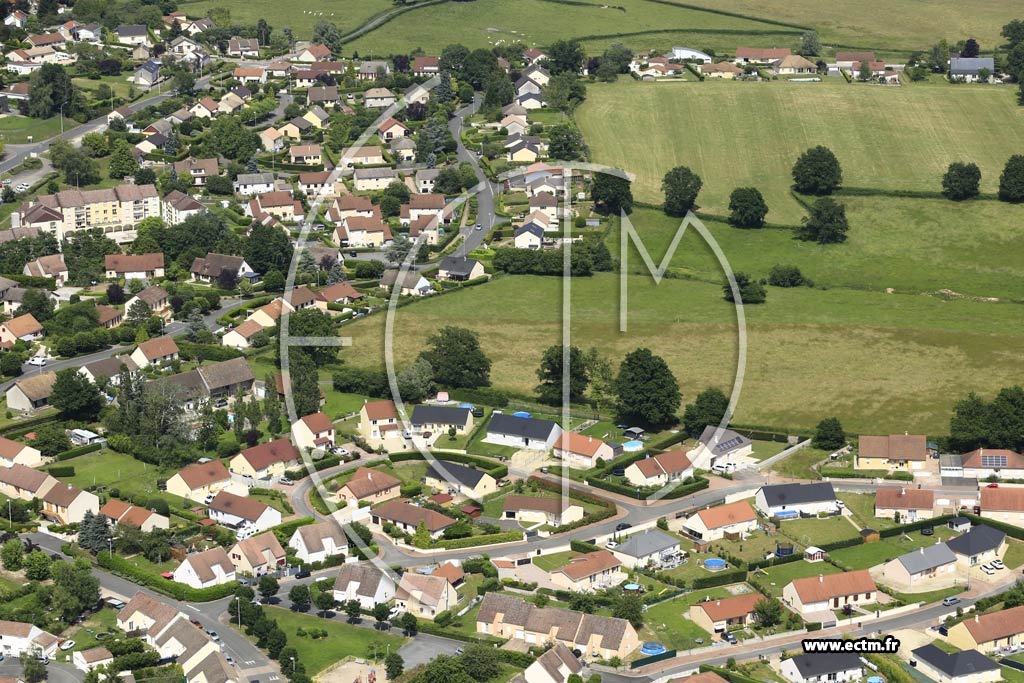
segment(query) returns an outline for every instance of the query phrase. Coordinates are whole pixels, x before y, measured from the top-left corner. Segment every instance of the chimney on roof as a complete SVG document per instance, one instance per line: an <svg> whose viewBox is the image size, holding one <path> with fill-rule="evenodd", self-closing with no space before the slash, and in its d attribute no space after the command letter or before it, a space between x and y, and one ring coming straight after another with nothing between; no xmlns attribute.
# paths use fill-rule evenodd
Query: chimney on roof
<svg viewBox="0 0 1024 683"><path fill-rule="evenodd" d="M901 487L900 492L900 496L905 496L906 489L904 488L906 487Z"/></svg>
<svg viewBox="0 0 1024 683"><path fill-rule="evenodd" d="M975 614L975 623L979 623L980 619L979 615Z"/></svg>
<svg viewBox="0 0 1024 683"><path fill-rule="evenodd" d="M823 574L819 574L818 579L819 577L819 583L823 583Z"/></svg>
<svg viewBox="0 0 1024 683"><path fill-rule="evenodd" d="M716 606L720 606L721 602L720 598L719 600L716 601Z"/></svg>

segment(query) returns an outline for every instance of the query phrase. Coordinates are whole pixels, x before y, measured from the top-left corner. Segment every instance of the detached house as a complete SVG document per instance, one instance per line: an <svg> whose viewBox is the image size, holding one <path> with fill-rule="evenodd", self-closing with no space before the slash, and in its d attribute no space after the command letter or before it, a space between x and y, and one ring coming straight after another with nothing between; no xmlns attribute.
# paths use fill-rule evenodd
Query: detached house
<svg viewBox="0 0 1024 683"><path fill-rule="evenodd" d="M732 626L746 626L756 621L755 605L766 597L758 593L749 593L715 600L706 600L691 606L689 610L689 618L695 623L709 633L720 633L727 630Z"/></svg>
<svg viewBox="0 0 1024 683"><path fill-rule="evenodd" d="M877 601L877 588L867 569L839 574L813 576L794 580L783 588L783 601L792 609L803 616L819 612L829 612L847 605L866 605Z"/></svg>
<svg viewBox="0 0 1024 683"><path fill-rule="evenodd" d="M58 480L47 473L24 465L16 463L6 467L0 467L0 493L11 499L29 501L44 496L52 487L61 484Z"/></svg>
<svg viewBox="0 0 1024 683"><path fill-rule="evenodd" d="M403 574L395 594L396 606L417 617L432 620L439 613L448 610L456 605L459 599L456 590L444 577L407 571Z"/></svg>
<svg viewBox="0 0 1024 683"><path fill-rule="evenodd" d="M989 683L1003 680L1001 665L993 660L972 649L951 653L946 652L932 644L928 644L913 650L911 654L917 662L917 670L931 679L945 683Z"/></svg>
<svg viewBox="0 0 1024 683"><path fill-rule="evenodd" d="M1024 605L983 615L977 614L964 620L950 628L948 637L950 644L965 650L977 650L983 653L992 654L1003 648L1013 648L1024 645Z"/></svg>
<svg viewBox="0 0 1024 683"><path fill-rule="evenodd" d="M694 468L688 456L688 450L677 449L638 460L626 467L625 474L628 481L635 486L648 487L663 486L671 482L681 482L694 475Z"/></svg>
<svg viewBox="0 0 1024 683"><path fill-rule="evenodd" d="M568 564L551 571L550 576L551 581L560 587L575 592L588 592L599 591L619 585L627 577L622 568L622 563L609 551L604 549L584 554L571 560Z"/></svg>
<svg viewBox="0 0 1024 683"><path fill-rule="evenodd" d="M360 467L346 483L338 490L337 495L340 504L355 505L365 502L372 504L380 503L400 495L401 480L386 472L380 471L374 468Z"/></svg>
<svg viewBox="0 0 1024 683"><path fill-rule="evenodd" d="M680 541L678 537L673 536L656 529L646 529L628 537L611 550L616 557L626 566L632 569L658 565L664 560L678 553Z"/></svg>
<svg viewBox="0 0 1024 683"><path fill-rule="evenodd" d="M150 310L151 314L168 319L172 316L169 301L169 296L166 290L158 286L151 286L139 292L126 303L125 310L130 311L133 305L141 300Z"/></svg>
<svg viewBox="0 0 1024 683"><path fill-rule="evenodd" d="M58 287L66 284L68 277L68 269L66 265L63 253L54 254L41 257L27 263L23 269L23 274L28 276L53 278Z"/></svg>
<svg viewBox="0 0 1024 683"><path fill-rule="evenodd" d="M345 533L338 522L332 520L298 527L289 540L288 544L295 552L296 557L306 564L323 561L330 557L347 554L349 550L349 543Z"/></svg>
<svg viewBox="0 0 1024 683"><path fill-rule="evenodd" d="M794 517L803 514L816 515L820 513L834 512L838 510L836 495L831 483L823 482L810 484L785 484L760 487L755 496L755 508L767 517L783 516Z"/></svg>
<svg viewBox="0 0 1024 683"><path fill-rule="evenodd" d="M371 610L378 604L388 603L395 595L396 586L391 576L370 565L360 564L346 564L341 569L335 580L333 591L336 602L343 603L353 600L358 601L362 609Z"/></svg>
<svg viewBox="0 0 1024 683"><path fill-rule="evenodd" d="M230 469L232 473L256 484L268 484L284 476L286 470L299 466L301 459L299 452L288 438L279 438L268 442L244 449L230 460Z"/></svg>
<svg viewBox="0 0 1024 683"><path fill-rule="evenodd" d="M885 563L882 569L882 577L885 584L902 592L912 593L939 590L953 586L956 582L957 564L957 557L944 542L909 552Z"/></svg>
<svg viewBox="0 0 1024 683"><path fill-rule="evenodd" d="M744 500L734 502L699 511L687 519L683 525L683 531L694 537L703 541L709 541L720 540L726 536L743 538L757 529L759 525L757 515L748 502Z"/></svg>
<svg viewBox="0 0 1024 683"><path fill-rule="evenodd" d="M225 491L220 491L208 505L208 516L217 523L235 531L239 538L243 539L267 530L281 523L281 512L265 504L253 499L239 496Z"/></svg>
<svg viewBox="0 0 1024 683"><path fill-rule="evenodd" d="M56 374L52 372L45 372L40 374L19 378L14 383L6 392L6 405L11 409L26 412L49 406L49 399L52 394L54 384L56 380Z"/></svg>
<svg viewBox="0 0 1024 683"><path fill-rule="evenodd" d="M484 441L488 443L511 446L524 449L546 451L552 448L562 433L562 429L557 423L547 420L529 417L518 417L503 413L496 413L491 416Z"/></svg>
<svg viewBox="0 0 1024 683"><path fill-rule="evenodd" d="M380 528L386 523L391 523L405 533L414 534L422 522L433 540L439 539L444 530L456 523L455 519L430 509L411 504L403 499L394 499L386 502L371 510L371 519L373 524Z"/></svg>
<svg viewBox="0 0 1024 683"><path fill-rule="evenodd" d="M949 540L945 543L957 556L958 563L963 567L972 567L988 563L995 559L1001 559L1005 554L1007 547L1006 534L987 525L973 526L970 531Z"/></svg>
<svg viewBox="0 0 1024 683"><path fill-rule="evenodd" d="M291 432L294 443L297 448L311 450L326 450L334 446L335 432L332 422L322 411L302 417L292 425Z"/></svg>
<svg viewBox="0 0 1024 683"><path fill-rule="evenodd" d="M179 359L179 350L173 338L169 336L164 336L148 340L139 344L129 357L135 364L137 368L145 368L151 365L163 365Z"/></svg>
<svg viewBox="0 0 1024 683"><path fill-rule="evenodd" d="M781 671L784 678L792 683L853 683L862 679L863 669L859 656L851 651L843 653L825 653L800 654L781 662Z"/></svg>
<svg viewBox="0 0 1024 683"><path fill-rule="evenodd" d="M273 532L268 531L237 542L231 549L228 554L236 572L249 576L262 576L283 567L286 562L286 554Z"/></svg>
<svg viewBox="0 0 1024 683"><path fill-rule="evenodd" d="M208 550L187 556L173 572L173 580L196 589L200 589L224 584L235 580L235 568L227 554L222 547L217 546Z"/></svg>
<svg viewBox="0 0 1024 683"><path fill-rule="evenodd" d="M421 405L416 405L409 420L413 430L416 434L425 438L429 435L449 434L449 430L454 429L456 434L462 435L467 434L472 430L474 422L471 410L467 408L455 406Z"/></svg>
<svg viewBox="0 0 1024 683"><path fill-rule="evenodd" d="M571 432L563 431L553 447L553 453L554 457L561 460L566 467L577 469L589 469L597 466L598 459L604 462L610 462L614 456L614 452L611 446L600 439Z"/></svg>
<svg viewBox="0 0 1024 683"><path fill-rule="evenodd" d="M208 252L205 257L197 257L193 260L190 270L193 279L203 282L212 282L217 280L226 272L230 273L236 279L246 278L252 280L256 273L246 262L242 256L227 255Z"/></svg>
<svg viewBox="0 0 1024 683"><path fill-rule="evenodd" d="M451 495L463 495L474 500L480 500L485 496L497 491L497 482L489 473L449 461L436 461L429 464L426 471L424 481L426 485L442 493L447 493Z"/></svg>
<svg viewBox="0 0 1024 683"><path fill-rule="evenodd" d="M935 498L934 491L901 487L884 487L877 489L874 507L874 517L879 518L894 519L898 513L900 522L906 523L924 519L931 519L934 515ZM982 489L983 498L986 489Z"/></svg>
<svg viewBox="0 0 1024 683"><path fill-rule="evenodd" d="M240 483L233 482L227 469L220 460L212 460L206 463L195 463L184 468L167 480L167 492L185 499L195 501L203 501L209 496L215 495L222 490L227 490L239 495L247 495L248 491L247 487Z"/></svg>
<svg viewBox="0 0 1024 683"><path fill-rule="evenodd" d="M748 438L730 429L713 426L707 426L698 438L698 445L689 452L688 456L695 467L702 469L710 469L716 465L737 464L740 458L748 457L753 452L753 442Z"/></svg>
<svg viewBox="0 0 1024 683"><path fill-rule="evenodd" d="M30 623L17 622L4 620L0 622L0 650L5 657L19 658L23 653L50 658L56 655L59 639L54 635Z"/></svg>
<svg viewBox="0 0 1024 683"><path fill-rule="evenodd" d="M925 435L906 435L874 436L860 435L854 469L923 472L938 472L938 460L932 458Z"/></svg>
<svg viewBox="0 0 1024 683"><path fill-rule="evenodd" d="M11 319L4 323L0 324L0 348L7 350L12 348L14 344L20 341L30 344L40 339L43 335L44 329L32 314L25 314Z"/></svg>
<svg viewBox="0 0 1024 683"><path fill-rule="evenodd" d="M142 280L149 280L155 278L162 278L165 274L163 253L148 253L146 254L114 254L105 256L105 269L107 279Z"/></svg>
<svg viewBox="0 0 1024 683"><path fill-rule="evenodd" d="M397 103L397 98L391 91L386 88L371 88L364 93L363 101L366 108L385 108Z"/></svg>
<svg viewBox="0 0 1024 683"><path fill-rule="evenodd" d="M156 529L169 529L169 518L148 509L128 504L116 499L111 499L99 509L99 513L109 518L114 525L122 525L139 529L145 532L150 532Z"/></svg>
<svg viewBox="0 0 1024 683"><path fill-rule="evenodd" d="M29 445L9 439L5 437L0 437L0 467L6 468L10 468L15 465L19 465L32 468L37 467L43 464L43 459L39 450Z"/></svg>
<svg viewBox="0 0 1024 683"><path fill-rule="evenodd" d="M43 505L41 513L50 520L63 525L82 522L86 512L99 513L99 499L93 493L87 492L70 485L61 483L51 487L41 498Z"/></svg>
<svg viewBox="0 0 1024 683"><path fill-rule="evenodd" d="M387 441L397 441L401 444L401 427L398 421L394 403L390 400L365 402L360 411L359 434L374 448L379 448Z"/></svg>
<svg viewBox="0 0 1024 683"><path fill-rule="evenodd" d="M191 185L198 187L204 187L208 178L219 174L219 169L218 160L215 158L196 159L191 157L181 161L174 162L173 167L178 176L184 178L191 178Z"/></svg>
<svg viewBox="0 0 1024 683"><path fill-rule="evenodd" d="M409 136L411 132L407 126L393 118L389 118L377 126L377 132L381 139L387 142Z"/></svg>
<svg viewBox="0 0 1024 683"><path fill-rule="evenodd" d="M584 512L583 507L570 501L563 501L562 496L552 497L542 497L519 495L507 495L503 503L502 510L504 519L513 519L524 525L545 525L553 527L558 527L576 522L584 518Z"/></svg>
<svg viewBox="0 0 1024 683"><path fill-rule="evenodd" d="M441 259L438 266L437 279L458 282L464 282L474 280L485 276L485 270L483 265L480 261L462 256L449 256ZM428 237L428 243L432 243ZM412 229L409 234L412 235Z"/></svg>

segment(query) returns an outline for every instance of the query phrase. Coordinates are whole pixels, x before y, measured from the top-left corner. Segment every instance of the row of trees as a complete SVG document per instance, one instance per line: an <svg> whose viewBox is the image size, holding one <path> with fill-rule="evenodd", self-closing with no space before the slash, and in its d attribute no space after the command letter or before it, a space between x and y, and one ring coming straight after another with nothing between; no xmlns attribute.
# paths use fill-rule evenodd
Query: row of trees
<svg viewBox="0 0 1024 683"><path fill-rule="evenodd" d="M942 194L951 200L960 201L977 197L980 193L981 171L974 162L955 162L950 164L942 180ZM1015 154L1008 159L1000 176L998 192L998 198L1002 201L1017 203L1024 202L1024 155Z"/></svg>

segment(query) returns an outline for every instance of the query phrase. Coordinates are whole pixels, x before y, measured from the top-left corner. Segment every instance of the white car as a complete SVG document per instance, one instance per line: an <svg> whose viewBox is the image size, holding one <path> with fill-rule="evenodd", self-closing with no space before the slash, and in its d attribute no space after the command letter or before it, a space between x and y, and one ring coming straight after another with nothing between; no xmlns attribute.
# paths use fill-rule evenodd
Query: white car
<svg viewBox="0 0 1024 683"><path fill-rule="evenodd" d="M992 561L991 561L990 565L997 570L1001 570L1005 568L1003 561L997 559Z"/></svg>
<svg viewBox="0 0 1024 683"><path fill-rule="evenodd" d="M994 575L995 573L995 569L987 565L984 565L980 568L988 575Z"/></svg>
<svg viewBox="0 0 1024 683"><path fill-rule="evenodd" d="M17 186L16 190L19 192L24 192L28 190L29 190L30 186L28 184L22 183Z"/></svg>
<svg viewBox="0 0 1024 683"><path fill-rule="evenodd" d="M70 650L74 648L76 644L74 640L66 640L60 644L59 647L60 650L65 651Z"/></svg>
<svg viewBox="0 0 1024 683"><path fill-rule="evenodd" d="M27 361L27 364L32 366L43 367L46 365L46 358L43 356L34 356Z"/></svg>

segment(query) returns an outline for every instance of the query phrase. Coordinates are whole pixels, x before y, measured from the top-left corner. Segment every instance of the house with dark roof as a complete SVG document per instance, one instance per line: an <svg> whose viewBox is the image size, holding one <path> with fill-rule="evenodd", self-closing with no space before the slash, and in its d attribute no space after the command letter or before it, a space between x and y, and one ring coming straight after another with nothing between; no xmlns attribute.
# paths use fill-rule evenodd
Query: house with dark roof
<svg viewBox="0 0 1024 683"><path fill-rule="evenodd" d="M976 57L972 58L960 57L951 57L949 65L949 77L950 81L971 82L978 82L990 80L996 74L993 57Z"/></svg>
<svg viewBox="0 0 1024 683"><path fill-rule="evenodd" d="M616 557L628 568L657 567L665 559L678 554L680 542L679 538L656 529L646 529L620 540L615 547L609 548Z"/></svg>
<svg viewBox="0 0 1024 683"><path fill-rule="evenodd" d="M203 282L209 282L218 280L224 272L228 272L236 279L246 278L253 282L254 277L258 279L258 274L245 260L242 256L220 254L209 251L205 257L197 257L193 260L190 270L193 279Z"/></svg>
<svg viewBox="0 0 1024 683"><path fill-rule="evenodd" d="M53 486L60 485L59 481L47 473L19 463L15 463L7 467L0 467L0 493L10 499L29 501L44 496Z"/></svg>
<svg viewBox="0 0 1024 683"><path fill-rule="evenodd" d="M150 311L152 315L162 317L169 320L172 313L169 302L169 296L166 290L161 287L153 285L140 291L133 297L126 302L125 310L130 313L133 306L138 302L143 302Z"/></svg>
<svg viewBox="0 0 1024 683"><path fill-rule="evenodd" d="M740 458L749 456L753 451L753 442L748 438L730 429L710 425L706 427L698 438L698 445L689 452L688 457L696 468L709 470L716 465L736 465Z"/></svg>
<svg viewBox="0 0 1024 683"><path fill-rule="evenodd" d="M923 592L948 588L956 583L958 570L957 555L943 542L934 545L923 547L900 556L883 564L881 577L886 585L905 593Z"/></svg>
<svg viewBox="0 0 1024 683"><path fill-rule="evenodd" d="M755 506L760 513L770 518L778 515L789 516L803 514L816 515L820 513L836 512L838 510L837 499L832 484L827 482L806 484L787 484L764 486L759 489L755 495Z"/></svg>
<svg viewBox="0 0 1024 683"><path fill-rule="evenodd" d="M545 231L543 227L536 223L531 221L521 226L514 231L513 236L513 244L515 248L522 249L531 249L536 250L542 248Z"/></svg>
<svg viewBox="0 0 1024 683"><path fill-rule="evenodd" d="M481 500L485 496L497 491L497 482L493 477L484 471L449 461L436 460L428 465L425 476L425 484L440 492L452 495L463 495L474 500Z"/></svg>
<svg viewBox="0 0 1024 683"><path fill-rule="evenodd" d="M437 405L416 405L413 409L410 421L414 434L426 439L436 438L442 434L447 435L450 429L454 429L456 434L467 434L473 429L474 421L471 410L465 407Z"/></svg>
<svg viewBox="0 0 1024 683"><path fill-rule="evenodd" d="M557 423L544 419L529 417L523 417L496 412L492 414L484 441L493 444L510 446L523 449L546 451L551 450L562 433L562 429Z"/></svg>
<svg viewBox="0 0 1024 683"><path fill-rule="evenodd" d="M1007 549L1006 534L989 526L983 524L972 527L970 531L947 541L946 545L957 555L957 562L962 567L972 567L988 563L994 559L1002 559Z"/></svg>
<svg viewBox="0 0 1024 683"><path fill-rule="evenodd" d="M852 653L826 653L800 654L781 662L781 672L784 678L792 683L851 683L862 680L863 670L859 655Z"/></svg>
<svg viewBox="0 0 1024 683"><path fill-rule="evenodd" d="M394 403L389 400L380 400L365 402L360 410L359 433L373 448L384 446L389 449L403 446L401 426L398 422L397 413Z"/></svg>
<svg viewBox="0 0 1024 683"><path fill-rule="evenodd" d="M440 280L459 281L466 281L473 280L485 276L485 270L483 264L477 260L463 256L449 256L442 259L439 263L437 277Z"/></svg>
<svg viewBox="0 0 1024 683"><path fill-rule="evenodd" d="M930 644L912 650L911 655L917 662L917 670L926 676L942 683L989 683L1003 680L1000 664L973 649L950 653Z"/></svg>
<svg viewBox="0 0 1024 683"><path fill-rule="evenodd" d="M879 518L894 519L898 513L900 522L906 523L924 519L929 519L934 516L935 494L933 490L886 486L877 489L874 507L874 517Z"/></svg>

